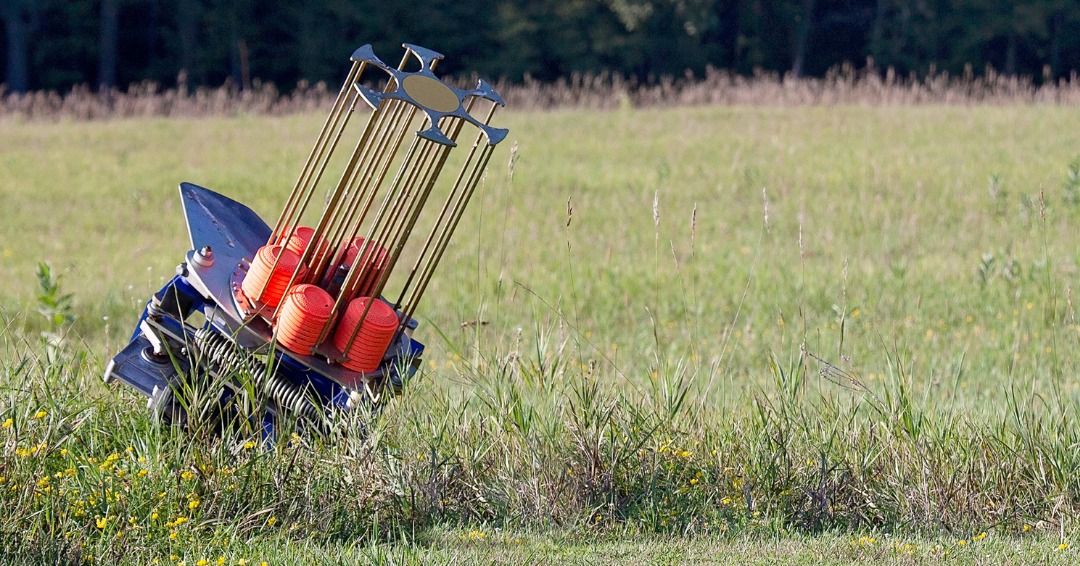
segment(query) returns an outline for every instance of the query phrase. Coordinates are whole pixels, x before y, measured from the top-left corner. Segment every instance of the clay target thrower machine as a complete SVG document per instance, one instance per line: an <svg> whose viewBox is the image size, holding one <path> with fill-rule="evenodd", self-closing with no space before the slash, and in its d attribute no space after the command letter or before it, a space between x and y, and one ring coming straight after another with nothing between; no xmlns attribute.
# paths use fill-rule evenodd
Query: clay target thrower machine
<svg viewBox="0 0 1080 566"><path fill-rule="evenodd" d="M272 227L244 205L205 188L184 182L178 187L192 246L173 278L150 299L127 346L109 362L104 379L123 382L146 396L153 415L164 422L184 424L193 408L184 393L201 384L225 420L230 407L252 407L255 399L263 400L253 412L268 435L283 416L294 419L299 426L326 429L338 414L364 404L374 408L415 373L425 346L413 338L415 311L481 178L496 145L506 137L507 130L491 126L492 116L505 103L484 80L468 91L447 84L433 74L442 54L406 43L405 52L397 68L383 63L368 44L352 53L350 70L280 215ZM371 109L351 151L338 151L351 118L365 106ZM345 164L336 182L321 183L330 162ZM459 147L465 158L453 160L455 172L438 182L451 153Z"/></svg>

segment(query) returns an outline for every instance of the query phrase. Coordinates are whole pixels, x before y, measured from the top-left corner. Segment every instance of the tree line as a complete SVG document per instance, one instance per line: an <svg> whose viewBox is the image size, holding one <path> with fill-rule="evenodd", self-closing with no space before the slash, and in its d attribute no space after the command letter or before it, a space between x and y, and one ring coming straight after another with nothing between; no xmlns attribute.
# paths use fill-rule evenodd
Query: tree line
<svg viewBox="0 0 1080 566"><path fill-rule="evenodd" d="M403 40L447 53L441 73L476 73L490 78L552 80L574 73L612 72L645 81L668 75L700 74L709 66L743 74L761 71L816 77L845 62L861 68L871 60L878 69L892 68L903 75L941 72L978 74L991 67L1006 75L1026 75L1039 82L1069 75L1080 66L1080 0L744 0L505 0L408 2L349 0L0 0L3 76L7 91L65 90L82 83L97 88L121 87L146 80L166 85L249 85L255 80L270 81L286 89L302 80L340 82L349 52L361 43L372 43L384 59L395 63Z"/></svg>

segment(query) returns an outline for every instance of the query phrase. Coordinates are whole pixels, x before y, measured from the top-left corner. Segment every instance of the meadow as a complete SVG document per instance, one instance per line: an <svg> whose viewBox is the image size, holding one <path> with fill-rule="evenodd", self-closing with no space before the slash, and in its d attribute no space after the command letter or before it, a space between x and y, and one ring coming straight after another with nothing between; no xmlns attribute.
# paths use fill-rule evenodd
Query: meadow
<svg viewBox="0 0 1080 566"><path fill-rule="evenodd" d="M152 426L141 397L100 381L106 360L125 343L146 300L173 272L188 244L175 185L187 180L215 189L272 218L280 208L322 120L320 113L86 121L0 118L0 553L5 562L206 563L505 562L927 563L1073 563L1080 549L1080 395L1078 375L1080 252L1080 111L1051 105L864 105L647 107L624 104L602 111L573 108L507 112L500 122L511 129L420 308L418 338L429 345L423 370L364 433L327 440L286 437L267 450L253 437L192 437Z"/></svg>

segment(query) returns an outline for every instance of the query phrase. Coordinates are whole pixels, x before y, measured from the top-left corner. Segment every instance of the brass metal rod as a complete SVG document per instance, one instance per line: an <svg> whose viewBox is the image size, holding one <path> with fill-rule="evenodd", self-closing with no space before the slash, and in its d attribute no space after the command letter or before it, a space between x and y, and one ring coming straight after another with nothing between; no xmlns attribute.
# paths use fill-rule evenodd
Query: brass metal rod
<svg viewBox="0 0 1080 566"><path fill-rule="evenodd" d="M323 215L330 218L326 230L333 235L325 246L323 242L328 239L322 235L322 229L317 230L312 239L316 242L315 247L316 253L312 256L309 267L314 280L319 280L325 261L323 257L323 250L327 248L332 249L337 243L338 234L332 227L337 221L340 207L335 201L333 206L328 206ZM347 187L352 187L357 171L355 167L358 159L367 167L367 155L371 147L381 146L382 140L372 144L370 136L371 129L366 129L361 139L354 150L352 157L335 190L340 194L347 194ZM391 107L397 110L397 106L391 101L386 104L380 104L372 115L378 114L379 127L375 130L382 133L382 124ZM389 77L383 88L383 92L389 92L398 85ZM407 49L399 62L398 69L403 70L411 51ZM320 218L320 227L327 224ZM392 120L396 118L398 112L394 112ZM369 127L371 124L371 117L369 117ZM347 218L339 221L345 222Z"/></svg>
<svg viewBox="0 0 1080 566"><path fill-rule="evenodd" d="M363 249L359 250L358 257L375 259L376 264L366 263L362 266L363 270L356 279L356 283L346 290L348 296L356 295L363 287L366 295L377 296L379 288L369 286L379 281L372 278L373 273L388 273L392 271L395 259L388 257L381 260L376 252L381 247L389 251L393 250L406 224L405 219L416 215L416 211L422 208L430 189L432 175L437 176L444 160L438 160L439 166L435 166L438 151L447 152L452 148L431 142L427 142L420 158L421 165L413 168L396 202L401 202L390 211L380 216L374 223L381 228L369 230ZM451 124L450 138L455 141L461 129L462 120L455 118L445 118L437 125L442 128L447 120ZM427 187L426 191L417 191L416 187ZM382 218L390 218L389 222L383 223ZM423 170L418 179L415 172Z"/></svg>
<svg viewBox="0 0 1080 566"><path fill-rule="evenodd" d="M358 74L358 68L361 74L367 63L359 62L354 62L345 80L342 85L331 111L324 122L319 135L306 160L304 166L276 223L267 243L275 243L286 214L293 205L296 195L303 180L308 174L310 167L317 152L324 144L332 122L340 113L347 94L351 92L353 83Z"/></svg>
<svg viewBox="0 0 1080 566"><path fill-rule="evenodd" d="M385 237L385 226L404 198L409 189L408 185L420 166L413 166L417 162L423 163L432 142L416 137L411 148L409 159L402 162L382 204L376 214L366 234L364 243L358 251L354 266L351 266L350 275L340 291L348 298L355 294L357 283L369 276L372 269L369 262L365 261L382 244L381 240ZM416 147L420 148L419 152L414 154Z"/></svg>
<svg viewBox="0 0 1080 566"><path fill-rule="evenodd" d="M406 216L411 213L417 200L418 188L424 186L431 172L432 165L438 152L439 145L425 139L424 147L418 160L419 164L412 168L392 208L375 222L381 227L373 237L374 244L389 249L395 242L399 231L398 227Z"/></svg>
<svg viewBox="0 0 1080 566"><path fill-rule="evenodd" d="M416 108L406 103L401 103L403 108L407 107L409 111L408 117L404 120L395 123L396 128L392 136L394 140L390 143L385 143L379 148L372 162L376 171L368 171L360 181L365 189L357 192L357 197L363 193L367 195L361 213L356 215L355 206L350 207L346 216L348 223L342 226L347 230L342 234L341 243L350 242L354 239L369 211L397 151L400 147L416 113ZM336 265L348 250L339 247L332 257L331 266Z"/></svg>
<svg viewBox="0 0 1080 566"><path fill-rule="evenodd" d="M346 184L339 183L338 191L344 190L344 187L352 187L352 192L344 208L335 204L330 215L330 222L327 231L331 236L323 238L319 229L314 237L316 253L311 262L311 273L315 281L323 278L323 271L327 271L325 277L331 279L339 255L343 254L346 250L340 250L343 233L346 228L364 189L372 183L358 185L355 181L357 173L355 169L356 150L354 154L354 161L350 162L351 175L342 175L342 181ZM385 146L385 136L381 136L377 142L366 146L362 156L365 167L361 171L360 178L364 179L369 174L372 167L369 163L380 163ZM410 106L409 118L399 126L399 134L393 146L396 152L404 133L403 128L411 121L415 113L415 108ZM392 101L388 106L393 106L390 123L395 125L400 115L400 110L404 103ZM407 48L400 59L397 69L403 70L411 55L416 56L412 49ZM382 169L372 189L376 191L389 166L388 162ZM384 86L383 92L390 92L393 88L400 88L391 77ZM372 160L367 156L371 147L377 147L376 159ZM438 62L433 59L429 69L434 70ZM380 118L388 113L389 108L384 108ZM328 265L328 259L335 259ZM346 211L343 216L341 210Z"/></svg>
<svg viewBox="0 0 1080 566"><path fill-rule="evenodd" d="M313 183L309 183L305 188L300 207L296 217L286 221L286 226L289 226L287 235L283 234L281 245L286 245L298 227L299 221L302 217L321 178L329 158L328 153L318 166L318 172ZM357 100L357 96L353 95L351 106L345 121L337 131L330 149L331 154L338 143ZM301 268L312 247L308 246L296 268L291 275L287 288L294 283ZM261 297L272 278L267 276L257 296ZM274 258L270 273L275 271L279 263L281 254ZM316 240L319 236L319 230L317 230L311 239ZM280 303L274 311L273 316L277 314Z"/></svg>
<svg viewBox="0 0 1080 566"><path fill-rule="evenodd" d="M415 223L433 187L437 172L442 169L451 148L426 139L427 147L422 150L421 165L410 171L413 173L399 192L399 198L404 201L389 218L389 223L383 224L380 238L375 240L376 244L370 244L371 238L364 242L364 251L357 255L357 260L366 259L369 249L371 254L376 256L375 264L364 263L362 270L365 276L356 280L368 282L373 273L376 277L374 286L370 291L370 296L378 297L382 287L387 282L396 260L401 254L404 247L403 230L406 235ZM373 304L369 301L346 344L345 352L350 350ZM385 239L391 253L385 262L378 261L377 246ZM342 296L350 296L356 292L355 284L342 288ZM415 179L415 172L422 169L424 173L420 176L419 185ZM393 230L394 239L386 240L388 229ZM460 129L454 128L452 133L456 137ZM402 209L409 214L401 214ZM375 231L374 225L369 234Z"/></svg>
<svg viewBox="0 0 1080 566"><path fill-rule="evenodd" d="M379 291L385 283L391 272L393 264L403 248L404 241L400 241L391 249L389 259L375 271L376 282L370 296L378 297ZM419 194L423 196L418 201L414 200L408 209L413 224L421 209L425 200L435 182L432 174L432 162L421 166L426 170L422 179ZM450 147L425 140L428 144L423 153L438 158L438 163L434 170L441 169L449 153ZM360 317L360 323L354 328L346 345L344 351L348 352L356 338L363 323L373 304L369 301ZM408 187L404 186L399 194L408 198L404 193ZM354 286L347 291L350 296L356 290ZM363 259L365 252L361 252L357 260ZM433 154L429 151L436 146L436 150ZM377 249L371 246L372 254ZM406 233L412 226L404 228ZM363 270L369 273L373 268ZM391 221L397 220L391 216ZM369 247L365 241L365 248ZM365 267L370 264L365 263ZM365 278L370 277L370 273Z"/></svg>
<svg viewBox="0 0 1080 566"><path fill-rule="evenodd" d="M388 124L387 117L391 113L392 100L384 106L377 109L378 116L373 130L374 136L367 132L358 143L350 161L343 173L337 189L348 195L347 199L344 204L339 204L330 209L330 223L327 227L328 236L318 240L315 254L311 261L315 280L319 280L324 260L325 251L333 250L340 235L340 230L337 226L347 221L348 217L345 213L350 208L350 204L358 197L354 182L358 175L370 168L371 161L369 157L373 147L383 143L386 136L384 132ZM357 164L362 164L358 169Z"/></svg>
<svg viewBox="0 0 1080 566"><path fill-rule="evenodd" d="M325 157L320 155L321 162L315 180L306 187L304 197L287 236L284 240L285 244L295 231L298 223L303 216L328 162L344 130L346 124L342 124L335 137L329 153L325 153ZM330 213L335 210L345 187L340 181L325 206L318 225L314 232L312 239L318 242L321 237ZM317 246L307 246L296 268L291 275L285 289L291 288L297 281L297 276ZM359 96L354 90L349 114L350 116ZM276 317L284 302L279 302L271 317L271 321ZM408 50L403 56L399 65L399 69L403 68L408 58ZM355 149L353 157L349 164L349 169L355 167L357 157ZM270 280L268 276L259 293L260 298ZM271 269L272 274L280 260L280 254L275 259L274 264ZM392 81L388 80L383 91L389 91ZM308 277L316 275L309 272ZM343 179L348 175L343 173ZM372 119L369 115L369 124Z"/></svg>
<svg viewBox="0 0 1080 566"><path fill-rule="evenodd" d="M362 223L363 215L358 221L355 217L356 208L366 195L368 204L374 198L392 160L392 156L403 139L408 126L415 114L415 109L403 102L399 102L395 109L394 117L387 123L388 129L382 131L379 139L372 144L375 154L368 158L364 168L349 181L352 188L352 198L344 208L340 223L334 232L331 243L333 247L327 246L328 255L321 257L316 269L320 273L330 267L327 275L333 278L333 269L347 250L341 247L355 235L356 227L352 229L353 235L349 235L350 227ZM404 120L400 120L400 112L406 107L410 108L408 117Z"/></svg>
<svg viewBox="0 0 1080 566"><path fill-rule="evenodd" d="M290 196L290 204L283 213L279 226L275 230L273 243L286 243L291 234L285 236L284 231L290 227L294 228L299 219L296 215L296 206L306 192L313 190L322 174L354 111L359 96L349 88L349 93L346 98L349 102L347 112L344 105L334 109L331 114L333 118L329 132L321 141L313 159L306 164L304 172L298 180L294 191L295 199ZM354 82L362 75L358 74L349 78ZM312 175L317 171L317 177L313 184ZM359 73L363 72L365 67L361 66Z"/></svg>
<svg viewBox="0 0 1080 566"><path fill-rule="evenodd" d="M447 213L450 209L463 178L484 136L483 131L478 131L476 137L468 155L452 185L440 212L408 275L398 298L395 302L395 308L400 308L405 295L417 273L421 271L421 265L426 266L424 259L431 245L435 240L437 234L439 234ZM485 118L485 123L489 123L494 114L496 105L492 104Z"/></svg>
<svg viewBox="0 0 1080 566"><path fill-rule="evenodd" d="M309 184L310 178L304 180L304 185L298 196L302 202L295 219L292 212L286 215L279 238L270 240L287 246L288 239L295 233L299 219L304 213L319 179L326 167L326 160L321 157L322 153L326 148L325 144L320 150L320 154L317 177L314 184ZM336 131L330 151L336 146L353 111L357 98L354 94L349 109L344 121ZM259 291L256 298L261 298L271 279L267 277ZM271 274L275 271L280 260L281 253L277 255L271 267ZM297 267L290 280L294 280L302 262ZM287 226L288 235L284 233ZM335 119L335 128L337 124Z"/></svg>
<svg viewBox="0 0 1080 566"><path fill-rule="evenodd" d="M339 182L325 208L311 240L317 244L313 246L309 245L303 252L299 265L307 265L322 238L322 234L326 229L326 225L330 218L339 207L339 203L346 190L347 184ZM342 176L342 180L353 175L351 169L355 168L359 160L360 146L354 152L349 164ZM296 281L296 276L300 267L291 276L286 288L290 288ZM316 280L319 274L313 271L309 271L310 280ZM277 315L282 305L280 302L273 314L274 319Z"/></svg>
<svg viewBox="0 0 1080 566"><path fill-rule="evenodd" d="M439 150L444 154L437 164L433 160L425 163L424 172L417 185L424 188L409 204L408 215L397 215L393 217L394 224L389 238L385 236L375 239L389 249L393 249L400 240L408 237L420 213L426 205L435 181L441 173L447 157L452 147L439 145ZM452 141L456 142L462 130L465 121L459 118L444 118L437 126L441 128L449 125L449 137ZM400 254L395 254L393 258L381 267L387 272L391 272L395 267ZM475 97L470 97L466 104L466 111L470 111L475 101ZM372 291L372 295L381 294L383 286L377 286Z"/></svg>
<svg viewBox="0 0 1080 566"><path fill-rule="evenodd" d="M341 225L341 241L327 258L332 260L329 264L326 277L331 280L335 273L336 266L341 263L343 258L348 252L348 247L358 231L363 218L366 214L379 191L379 186L389 167L391 160L389 154L386 160L382 160L374 177L369 177L366 184L368 188L363 191L367 196L364 203L364 212L358 219L354 213L359 201L352 203L349 213L349 221ZM399 141L402 136L396 136L395 143ZM400 133L405 133L402 129ZM362 193L358 191L358 196Z"/></svg>
<svg viewBox="0 0 1080 566"><path fill-rule="evenodd" d="M414 184L419 190L415 190L406 206L395 216L391 218L392 224L387 228L389 232L378 240L385 247L393 252L382 267L382 272L389 276L396 265L405 241L410 233L425 205L440 171L443 167L450 151L451 147L439 145L436 152L431 155L432 159L424 164L424 172ZM372 289L372 295L377 295L381 293L385 282L385 278Z"/></svg>
<svg viewBox="0 0 1080 566"><path fill-rule="evenodd" d="M359 96L354 93L349 110L339 128L331 143L323 148L324 154L320 156L313 179L309 177L307 184L305 188L306 193L295 217L288 221L283 230L280 243L286 244L298 227L314 193L319 184L331 157L337 146L352 114ZM288 235L284 234L284 229L288 229ZM312 238L319 236L318 231Z"/></svg>
<svg viewBox="0 0 1080 566"><path fill-rule="evenodd" d="M422 276L415 292L409 301L409 307L402 320L407 321L411 318L419 301L426 289L431 278L447 247L468 203L471 198L493 152L494 146L488 144L483 151L475 169L467 189L464 193L460 205L455 211L453 220L432 257L432 261Z"/></svg>
<svg viewBox="0 0 1080 566"><path fill-rule="evenodd" d="M341 305L348 293L348 289L353 285L358 274L358 265L364 262L358 261L363 258L363 250L361 250L350 269L335 301L330 314L330 319L334 320L340 309ZM396 178L400 176L402 169L410 164L418 146L419 136L414 136L413 140L398 172L395 176L395 185L396 183ZM385 208L392 195L388 190L386 195L383 199L379 211L376 215L377 218ZM324 329L320 335L319 342L324 339L328 329ZM369 243L365 242L365 249Z"/></svg>

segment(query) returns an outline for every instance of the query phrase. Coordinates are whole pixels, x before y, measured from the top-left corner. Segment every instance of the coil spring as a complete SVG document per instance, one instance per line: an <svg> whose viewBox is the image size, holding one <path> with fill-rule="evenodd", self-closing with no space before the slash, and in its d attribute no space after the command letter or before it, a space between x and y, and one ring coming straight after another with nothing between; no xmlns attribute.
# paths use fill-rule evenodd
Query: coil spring
<svg viewBox="0 0 1080 566"><path fill-rule="evenodd" d="M196 331L194 335L194 345L219 376L227 376L242 372L250 376L255 381L256 387L283 410L287 410L312 422L320 423L324 422L322 410L310 401L307 387L298 387L276 374L268 375L262 363L207 326Z"/></svg>
<svg viewBox="0 0 1080 566"><path fill-rule="evenodd" d="M147 313L150 318L161 318L165 313L160 300L156 296L152 296L149 302L147 303L146 308Z"/></svg>

